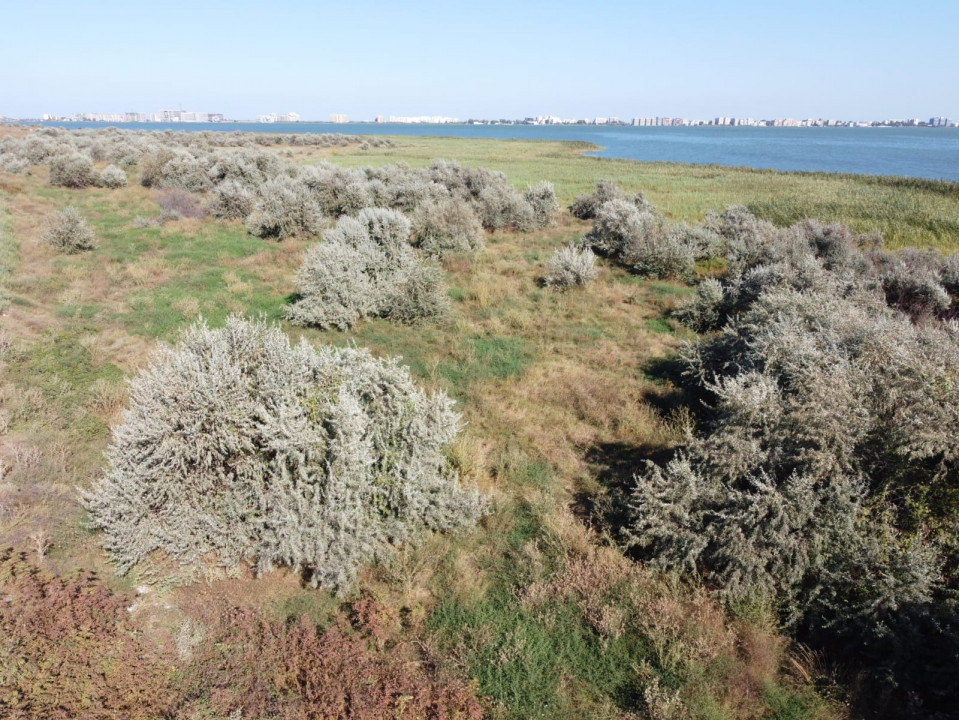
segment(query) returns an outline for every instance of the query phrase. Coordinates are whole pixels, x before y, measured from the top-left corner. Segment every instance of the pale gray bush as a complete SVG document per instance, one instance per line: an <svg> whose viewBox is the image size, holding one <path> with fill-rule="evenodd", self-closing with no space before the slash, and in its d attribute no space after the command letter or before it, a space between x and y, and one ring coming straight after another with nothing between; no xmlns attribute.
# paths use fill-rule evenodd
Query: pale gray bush
<svg viewBox="0 0 959 720"><path fill-rule="evenodd" d="M346 329L363 317L378 316L408 324L435 320L448 310L448 302L442 290L440 273L435 267L421 265L409 243L410 223L401 212L381 208L366 208L355 218L342 216L336 226L324 233L323 242L308 250L296 278L298 298L287 310L287 318L296 324Z"/></svg>
<svg viewBox="0 0 959 720"><path fill-rule="evenodd" d="M209 211L217 219L244 219L252 213L255 205L256 197L254 193L238 180L228 179L217 184L210 193Z"/></svg>
<svg viewBox="0 0 959 720"><path fill-rule="evenodd" d="M4 158L2 165L4 171L11 174L20 174L29 167L29 162L25 159L13 156Z"/></svg>
<svg viewBox="0 0 959 720"><path fill-rule="evenodd" d="M641 211L628 201L621 199L613 199L602 204L596 211L592 230L584 237L582 242L599 253L614 258L623 258L628 255L632 246L643 241L651 234L661 232L662 220L653 214Z"/></svg>
<svg viewBox="0 0 959 720"><path fill-rule="evenodd" d="M128 182L127 176L125 172L113 164L109 165L100 173L99 184L108 188L114 189L126 186Z"/></svg>
<svg viewBox="0 0 959 720"><path fill-rule="evenodd" d="M940 277L942 285L946 291L955 297L954 302L959 299L959 288L959 253L955 253L948 256L943 260L940 272Z"/></svg>
<svg viewBox="0 0 959 720"><path fill-rule="evenodd" d="M756 265L775 261L781 259L780 249L777 244L778 232L777 228L769 222L759 219L743 206L729 206L721 216L707 215L707 227L716 231L726 239L728 272L731 277L740 276Z"/></svg>
<svg viewBox="0 0 959 720"><path fill-rule="evenodd" d="M169 157L159 170L154 185L163 188L180 189L191 192L203 192L208 190L213 186L208 174L209 169L204 161L185 151L176 151Z"/></svg>
<svg viewBox="0 0 959 720"><path fill-rule="evenodd" d="M724 317L724 290L720 281L714 278L706 278L696 286L696 291L691 298L677 308L674 314L677 319L685 325L698 332L705 332L717 328Z"/></svg>
<svg viewBox="0 0 959 720"><path fill-rule="evenodd" d="M280 240L295 235L316 235L322 230L325 220L321 207L304 185L289 177L280 176L266 182L262 187L253 211L246 219L246 226L249 233L255 236Z"/></svg>
<svg viewBox="0 0 959 720"><path fill-rule="evenodd" d="M592 230L583 237L582 244L602 254L629 264L639 274L660 278L675 277L685 278L690 276L694 270L697 254L701 249L701 239L684 225L667 225L661 216L640 209L628 199L614 199L603 204L596 212Z"/></svg>
<svg viewBox="0 0 959 720"><path fill-rule="evenodd" d="M565 290L577 286L584 286L594 281L598 274L594 254L590 248L586 247L577 248L571 245L556 250L550 260L548 272L544 279L544 284L559 290Z"/></svg>
<svg viewBox="0 0 959 720"><path fill-rule="evenodd" d="M665 226L647 220L645 231L632 238L626 248L623 258L640 275L658 278L688 278L692 276L695 267L697 247L695 241L683 227L674 225ZM656 218L648 213L640 213L643 218Z"/></svg>
<svg viewBox="0 0 959 720"><path fill-rule="evenodd" d="M427 200L417 205L412 215L411 242L422 249L427 255L441 257L451 254L467 254L474 253L482 249L484 245L483 227L469 203L461 198L446 197L436 200Z"/></svg>
<svg viewBox="0 0 959 720"><path fill-rule="evenodd" d="M298 295L296 301L287 308L286 316L294 324L346 330L362 318L375 315L379 305L380 291L379 285L371 270L381 258L381 254L372 243L349 244L327 240L308 249L295 279Z"/></svg>
<svg viewBox="0 0 959 720"><path fill-rule="evenodd" d="M156 551L196 571L250 565L260 573L286 565L318 585L343 592L349 589L361 564L386 559L399 544L414 542L426 532L451 530L473 524L484 511L484 502L474 489L463 488L443 452L459 431L459 417L445 395L428 395L414 386L408 370L395 361L374 359L365 349L315 348L303 341L294 347L278 328L232 316L221 330L198 324L184 334L176 348L159 348L147 369L131 382L129 405L107 451L108 470L83 499L94 526L102 530L104 546L120 573L126 573Z"/></svg>
<svg viewBox="0 0 959 720"><path fill-rule="evenodd" d="M97 185L99 177L90 158L74 152L73 154L53 156L49 163L49 185L76 188L90 187Z"/></svg>
<svg viewBox="0 0 959 720"><path fill-rule="evenodd" d="M72 254L82 251L94 249L97 245L94 233L87 225L85 220L75 207L69 206L48 218L42 237L45 241L60 251Z"/></svg>
<svg viewBox="0 0 959 720"><path fill-rule="evenodd" d="M880 277L880 282L888 303L897 307L915 318L922 318L948 309L952 303L952 299L944 287L938 272L921 269L912 268L900 263Z"/></svg>
<svg viewBox="0 0 959 720"><path fill-rule="evenodd" d="M682 243L688 246L693 253L696 260L707 261L723 257L725 253L725 241L723 237L705 225L690 226L683 222L671 225L668 230L681 239Z"/></svg>
<svg viewBox="0 0 959 720"><path fill-rule="evenodd" d="M156 216L150 216L136 215L131 222L131 227L139 229L146 228L157 228L162 224L160 218Z"/></svg>
<svg viewBox="0 0 959 720"><path fill-rule="evenodd" d="M441 270L433 265L417 263L403 265L393 277L387 291L381 314L390 321L401 324L413 325L438 321L448 314L450 307L449 298L443 288Z"/></svg>
<svg viewBox="0 0 959 720"><path fill-rule="evenodd" d="M710 408L704 434L693 438L680 458L663 468L651 466L637 477L631 530L634 541L665 566L705 573L729 597L741 601L757 595L775 600L787 620L820 629L832 625L876 632L902 604L932 602L945 582L941 566L956 561L948 530L959 518L959 504L939 494L959 478L959 458L954 439L959 431L959 384L945 379L959 376L959 339L949 326L932 321L921 325L885 304L881 291L835 283L801 287L781 279L767 284L732 316L722 332L687 348L684 358L694 391L705 394ZM719 298L714 284L705 294Z"/></svg>
<svg viewBox="0 0 959 720"><path fill-rule="evenodd" d="M256 188L267 181L284 173L286 169L285 163L272 153L258 150L240 150L232 152L220 151L213 154L211 158L213 163L207 174L213 185L219 185L227 181L235 183L247 188Z"/></svg>
<svg viewBox="0 0 959 720"><path fill-rule="evenodd" d="M578 218L586 220L595 218L600 208L607 202L623 199L623 192L615 181L607 179L599 180L593 193L577 197L569 208L572 215Z"/></svg>
<svg viewBox="0 0 959 720"><path fill-rule="evenodd" d="M555 223L560 209L552 183L544 180L534 185L528 185L523 196L532 209L535 226L542 228L547 227Z"/></svg>
<svg viewBox="0 0 959 720"><path fill-rule="evenodd" d="M474 206L478 216L485 229L492 231L504 229L508 229L527 232L536 228L537 224L534 211L528 202L511 186L504 182L485 186L477 195Z"/></svg>

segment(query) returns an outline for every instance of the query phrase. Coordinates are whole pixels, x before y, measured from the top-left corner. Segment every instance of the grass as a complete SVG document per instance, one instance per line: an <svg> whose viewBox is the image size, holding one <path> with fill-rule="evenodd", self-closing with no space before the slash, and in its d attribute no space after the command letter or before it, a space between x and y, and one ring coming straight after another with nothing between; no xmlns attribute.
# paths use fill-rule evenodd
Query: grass
<svg viewBox="0 0 959 720"><path fill-rule="evenodd" d="M691 291L684 283L645 280L603 260L599 279L588 288L559 294L539 284L552 251L579 237L589 226L564 214L557 227L527 235L496 234L475 258L446 260L444 273L452 308L446 323L411 328L371 319L346 332L284 327L295 340L368 347L379 356L401 356L419 382L456 398L465 428L450 454L461 471L490 495L496 511L472 534L431 538L364 572L356 592L371 595L402 619L396 640L418 644L443 671L475 678L492 718L620 718L645 712L678 692L692 718L840 716L781 667L787 650L777 633L724 615L713 601L645 574L590 532L591 509L605 504L645 457L674 445L680 436L668 413L674 395L668 359L686 336L667 313ZM0 480L0 544L22 544L39 529L56 538L46 561L59 573L92 566L113 587L130 589L140 578L119 578L105 562L98 537L85 530L74 487L87 487L103 469L102 454L126 397L126 379L144 367L156 341L170 342L200 315L216 326L232 311L281 320L307 240L266 241L248 236L240 224L184 219L156 228L133 228L132 218L158 211L152 192L135 184L116 191L48 188L42 169L30 175L5 176L0 202L0 287L6 282L10 298L0 342L0 457L8 470ZM882 227L890 243L959 248L959 191L954 184L604 160L583 155L584 145L544 142L396 137L392 148L296 148L300 163L322 159L353 166L401 161L420 166L439 157L504 171L517 187L548 178L565 204L609 176L631 191L641 190L672 219L698 220L709 210L740 203L780 223L811 215L848 222L860 230ZM227 579L187 588L166 587L144 624L169 625L162 606L256 604L278 619L305 614L323 626L349 601L302 588L291 573L280 571L263 580ZM68 204L77 206L101 240L98 249L65 257L35 241L44 216ZM593 590L570 594L558 583L577 580ZM668 617L690 637L649 623ZM696 655L694 637L715 655L715 662ZM606 626L618 617L632 618L620 634ZM636 592L603 589L612 577ZM655 685L662 696L644 696ZM591 563L604 573L586 573Z"/></svg>

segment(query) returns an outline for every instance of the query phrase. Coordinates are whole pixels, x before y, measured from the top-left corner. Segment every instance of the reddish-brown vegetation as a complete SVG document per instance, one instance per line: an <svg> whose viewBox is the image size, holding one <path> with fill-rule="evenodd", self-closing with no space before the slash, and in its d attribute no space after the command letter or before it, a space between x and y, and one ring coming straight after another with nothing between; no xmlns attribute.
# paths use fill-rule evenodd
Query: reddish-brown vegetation
<svg viewBox="0 0 959 720"><path fill-rule="evenodd" d="M202 639L185 662L147 640L127 608L131 599L106 589L91 571L69 580L59 579L28 562L26 553L0 552L0 716L13 719L40 718L55 720L70 718L122 719L196 717L212 711L219 717L240 711L243 717L285 720L411 718L434 720L474 720L484 715L472 687L463 681L441 678L407 645L391 643L387 612L370 599L359 600L353 612L360 629L354 630L344 616L322 631L304 617L293 623L276 622L255 611L239 608L196 619Z"/></svg>

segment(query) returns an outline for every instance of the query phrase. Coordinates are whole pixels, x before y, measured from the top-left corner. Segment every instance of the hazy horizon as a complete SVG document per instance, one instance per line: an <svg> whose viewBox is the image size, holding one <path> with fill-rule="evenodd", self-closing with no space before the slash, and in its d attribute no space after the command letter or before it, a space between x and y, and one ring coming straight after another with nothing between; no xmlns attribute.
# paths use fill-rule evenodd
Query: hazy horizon
<svg viewBox="0 0 959 720"><path fill-rule="evenodd" d="M441 115L461 118L516 118L546 114L569 118L665 115L701 119L717 116L861 119L959 117L959 57L951 48L951 35L959 20L959 5L937 1L906 9L892 2L835 4L819 1L783 7L749 1L718 6L698 0L681 7L664 3L587 5L571 2L509 4L496 0L482 4L423 2L402 6L364 1L347 7L279 0L266 8L241 0L228 7L180 0L144 7L114 0L81 4L43 0L25 5L7 3L4 12L8 33L0 53L5 72L0 115L37 118L44 113L154 111L167 108L223 113L233 119L250 119L263 113L296 111L305 119L322 120L337 112L361 121L376 116Z"/></svg>

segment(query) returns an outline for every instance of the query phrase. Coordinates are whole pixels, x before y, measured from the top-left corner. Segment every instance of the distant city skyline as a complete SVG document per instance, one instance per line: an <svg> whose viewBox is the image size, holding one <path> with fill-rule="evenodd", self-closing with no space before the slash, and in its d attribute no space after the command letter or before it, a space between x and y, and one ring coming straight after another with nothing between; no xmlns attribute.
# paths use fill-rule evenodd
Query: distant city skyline
<svg viewBox="0 0 959 720"><path fill-rule="evenodd" d="M76 1L34 0L30 3L4 3L5 37L0 52L4 72L0 116L71 115L79 110L123 112L143 107L206 108L231 118L252 119L263 113L296 111L306 120L341 114L353 118L436 116L467 118L514 118L550 114L566 118L644 116L869 119L959 117L959 59L951 38L959 22L959 3L935 0L911 6L889 1L836 3L817 0L788 5L764 2L584 3L571 0L468 3L431 0L400 4L362 0L349 4L278 0L268 5L242 0L227 5L199 0L141 4L118 0Z"/></svg>
<svg viewBox="0 0 959 720"><path fill-rule="evenodd" d="M360 123L439 124L467 124L472 123L505 124L560 125L564 124L654 126L658 127L695 126L770 126L774 127L869 126L903 126L956 127L958 122L944 116L873 119L851 118L790 118L731 116L716 116L708 118L687 118L671 116L648 116L622 119L614 116L593 116L582 118L562 118L550 115L513 118L470 118L463 120L449 116L391 116L377 115L371 118L352 119L343 113L332 113L328 118L304 118L297 112L260 114L253 118L230 118L221 113L164 109L150 113L131 111L120 113L71 113L64 115L45 113L37 118L7 118L11 120L39 120L49 122L96 122L122 124L127 123L163 123L167 124L188 123L324 123L337 124Z"/></svg>

